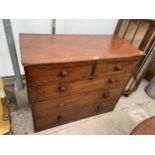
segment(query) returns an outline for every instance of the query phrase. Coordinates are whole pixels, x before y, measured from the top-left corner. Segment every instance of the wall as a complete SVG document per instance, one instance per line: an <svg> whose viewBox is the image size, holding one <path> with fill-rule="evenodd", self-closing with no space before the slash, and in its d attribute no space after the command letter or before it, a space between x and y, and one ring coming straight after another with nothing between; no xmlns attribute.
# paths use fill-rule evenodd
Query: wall
<svg viewBox="0 0 155 155"><path fill-rule="evenodd" d="M5 35L3 25L2 20L0 20L0 76L7 76L15 74L13 72L13 70L10 57L8 50L8 48Z"/></svg>
<svg viewBox="0 0 155 155"><path fill-rule="evenodd" d="M56 23L56 33L59 34L113 34L115 28L118 20L101 19L89 20L91 19L83 20L85 19L74 20L70 19L62 20L58 19ZM39 20L29 19L24 20L17 19L13 19L12 21L11 19L12 28L15 41L20 68L21 73L24 74L24 71L22 66L20 62L20 57L19 38L19 33L27 33L46 34L51 34L52 27L51 24L51 20L42 20L44 19ZM14 75L14 74L9 53L5 35L3 26L2 21L1 19L0 21L0 76L9 76Z"/></svg>
<svg viewBox="0 0 155 155"><path fill-rule="evenodd" d="M111 34L113 33L116 26L118 20L102 19L92 19L94 20L86 19L68 19L64 20L57 20L56 29L56 33L59 34L91 34Z"/></svg>

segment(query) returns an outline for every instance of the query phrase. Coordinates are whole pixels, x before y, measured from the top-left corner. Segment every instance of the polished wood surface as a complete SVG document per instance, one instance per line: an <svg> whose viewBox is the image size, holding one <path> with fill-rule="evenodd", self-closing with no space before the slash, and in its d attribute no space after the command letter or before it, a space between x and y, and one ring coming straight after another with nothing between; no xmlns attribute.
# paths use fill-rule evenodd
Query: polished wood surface
<svg viewBox="0 0 155 155"><path fill-rule="evenodd" d="M92 71L93 67L94 64L92 63L85 64L77 63L78 64L65 65L67 64L56 65L52 65L30 66L26 68L26 70L28 77L29 83L30 85L37 84L37 83L49 81L49 82L64 81L68 81L79 78L79 79L83 79L91 76ZM40 76L40 74L41 72L43 76Z"/></svg>
<svg viewBox="0 0 155 155"><path fill-rule="evenodd" d="M38 85L32 86L28 88L29 96L31 102L35 102L44 100L45 99L49 99L53 97L57 97L80 93L85 92L101 89L103 90L106 89L110 89L118 87L119 88L123 86L129 78L129 77L131 73L125 73L123 74L114 76L112 75L106 76L108 77L102 77L102 76L98 78L89 79L73 81L74 82L66 82L52 83L50 84L49 82Z"/></svg>
<svg viewBox="0 0 155 155"><path fill-rule="evenodd" d="M27 88L30 106L31 106L33 116L35 131L39 131L81 119L106 112L112 111L116 104L121 94L133 72L138 65L142 55L140 51L136 49L118 37L106 36L78 35L58 35L54 36L50 35L21 35L20 38L21 46L22 62L24 66L26 77Z"/></svg>
<svg viewBox="0 0 155 155"><path fill-rule="evenodd" d="M108 90L98 90L91 92L87 92L74 95L73 95L62 97L57 98L53 99L46 100L39 102L34 103L31 105L32 109L34 112L35 117L44 117L49 116L56 113L65 111L88 105L90 105L90 103L92 103L97 104L95 103L109 104L109 101L113 101L113 99L116 99L119 95L121 91L120 89L113 89L112 91Z"/></svg>
<svg viewBox="0 0 155 155"><path fill-rule="evenodd" d="M116 61L113 60L113 61L104 62L104 60L102 63L98 63L96 67L96 73L94 74L105 74L103 75L108 74L113 74L113 76L116 72L116 74L128 72L134 71L132 70L135 69L135 65L136 67L139 63L139 61L135 61L132 57L132 59L128 58L127 60L123 59L119 59ZM138 60L137 58L136 60Z"/></svg>
<svg viewBox="0 0 155 155"><path fill-rule="evenodd" d="M69 110L62 113L59 113L45 117L39 118L39 119L35 117L35 113L33 113L34 115L33 114L35 125L34 123L36 131L45 130L43 129L48 129L48 128L60 125L70 122L85 118L95 115L100 114L102 113L111 111L114 107L115 106L114 101L111 102L106 103L108 104L98 103L94 104L86 106L85 106L78 108Z"/></svg>
<svg viewBox="0 0 155 155"><path fill-rule="evenodd" d="M86 61L99 60L106 59L121 58L139 56L143 54L140 51L118 37L115 36L105 35L54 35L56 36L50 35L36 34L32 35L28 34L22 34L20 35L20 39L21 57L23 66L42 64L60 63L79 62Z"/></svg>
<svg viewBox="0 0 155 155"><path fill-rule="evenodd" d="M131 135L155 135L155 116L150 118L149 118L144 121L137 126L131 133Z"/></svg>

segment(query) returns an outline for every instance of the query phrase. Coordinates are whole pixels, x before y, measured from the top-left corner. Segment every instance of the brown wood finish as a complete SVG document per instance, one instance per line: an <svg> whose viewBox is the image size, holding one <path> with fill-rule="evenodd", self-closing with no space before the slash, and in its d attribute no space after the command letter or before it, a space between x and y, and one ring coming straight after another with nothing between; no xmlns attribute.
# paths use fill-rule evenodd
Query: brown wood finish
<svg viewBox="0 0 155 155"><path fill-rule="evenodd" d="M97 67L96 68L96 72L97 76L99 74L110 74L114 75L116 73L118 74L126 72L130 73L133 69L136 69L134 68L138 65L139 61L131 60L129 59L126 61L122 59L121 61L119 58L119 61L114 61L114 59L111 63L110 61L102 63L98 63ZM136 59L138 60L138 58Z"/></svg>
<svg viewBox="0 0 155 155"><path fill-rule="evenodd" d="M151 64L147 73L145 77L147 80L151 81L151 80L155 75L155 59L152 64Z"/></svg>
<svg viewBox="0 0 155 155"><path fill-rule="evenodd" d="M109 101L109 104L107 101L107 104L100 103L96 104L92 104L92 105L85 106L78 108L66 111L62 113L55 114L47 117L37 118L33 115L34 117L35 127L36 131L44 130L45 129L56 126L64 124L70 122L75 121L80 119L89 117L95 115L100 114L106 112L112 111L114 107L114 101Z"/></svg>
<svg viewBox="0 0 155 155"><path fill-rule="evenodd" d="M93 102L94 104L100 102L104 104L104 103L109 101L110 100L115 100L117 99L119 94L120 94L121 90L119 88L111 91L109 90L99 90L91 92L87 92L79 94L77 94L65 97L61 97L59 98L46 100L41 102L33 103L31 106L33 112L36 117L43 117L48 116L52 114L65 111L76 108L81 107L87 105L88 105Z"/></svg>
<svg viewBox="0 0 155 155"><path fill-rule="evenodd" d="M40 83L49 81L50 82L68 81L76 79L77 81L77 78L81 79L90 78L95 75L94 74L93 69L96 68L95 74L96 72L97 76L99 74L112 74L120 72L129 72L133 70L133 69L139 62L134 60L140 59L138 58L140 57L136 57L133 59L132 57L131 61L129 57L126 62L126 59L118 60L101 61L96 64L95 62L85 63L75 63L67 64L55 65L51 65L31 66L26 67L27 76L28 84L31 85L39 84ZM41 72L43 76L39 76Z"/></svg>
<svg viewBox="0 0 155 155"><path fill-rule="evenodd" d="M53 82L64 81L68 81L72 80L77 79L77 76L80 79L82 79L90 77L92 72L93 67L93 63L89 64L85 64L81 65L77 64L67 65L63 64L61 65L49 65L35 66L31 66L26 68L28 75L28 80L30 85L36 84L40 82L46 82L48 81ZM40 72L42 75L44 76L40 76Z"/></svg>
<svg viewBox="0 0 155 155"><path fill-rule="evenodd" d="M126 73L119 75L115 75L115 77L112 75L110 75L106 77L91 78L92 79L79 80L71 82L61 82L49 84L51 83L49 82L38 85L33 86L28 88L29 96L31 102L35 102L40 101L54 97L60 97L72 94L76 94L78 93L91 91L101 89L106 89L119 88L125 85L131 73Z"/></svg>
<svg viewBox="0 0 155 155"><path fill-rule="evenodd" d="M152 117L147 119L138 125L131 133L131 135L155 135L155 116Z"/></svg>
<svg viewBox="0 0 155 155"><path fill-rule="evenodd" d="M150 24L149 27L146 32L144 38L141 43L139 47L140 50L144 51L148 43L149 42L152 35L155 30L155 20L154 23Z"/></svg>
<svg viewBox="0 0 155 155"><path fill-rule="evenodd" d="M20 41L21 53L22 64L25 66L43 64L47 64L76 62L99 60L105 59L122 58L130 57L139 56L143 55L140 50L137 49L130 45L125 41L118 37L114 36L106 35L108 36L98 35L45 35L41 34L33 35L27 34L22 35L21 33L20 37Z"/></svg>
<svg viewBox="0 0 155 155"><path fill-rule="evenodd" d="M148 69L146 75L145 74L146 79L150 81L155 75L155 58L154 58L148 67ZM154 35L150 43L150 45L153 45L153 44L155 41L155 35ZM147 52L149 52L152 47L153 46L150 46L149 48L148 46Z"/></svg>
<svg viewBox="0 0 155 155"><path fill-rule="evenodd" d="M113 110L123 90L132 74L133 70L137 67L140 59L143 55L140 51L128 44L128 43L117 37L110 36L90 35L58 35L54 36L50 35L20 35L22 62L25 69L28 94L33 116L35 131L38 131L77 120Z"/></svg>

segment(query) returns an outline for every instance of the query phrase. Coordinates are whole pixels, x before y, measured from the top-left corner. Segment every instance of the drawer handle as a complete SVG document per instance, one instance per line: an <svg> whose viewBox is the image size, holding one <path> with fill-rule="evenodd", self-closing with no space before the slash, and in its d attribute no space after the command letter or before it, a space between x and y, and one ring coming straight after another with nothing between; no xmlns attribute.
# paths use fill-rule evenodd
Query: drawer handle
<svg viewBox="0 0 155 155"><path fill-rule="evenodd" d="M110 80L109 78L109 83L113 84L114 83L117 81L113 78L111 78Z"/></svg>
<svg viewBox="0 0 155 155"><path fill-rule="evenodd" d="M97 108L97 110L100 110L101 109L101 105L98 105Z"/></svg>
<svg viewBox="0 0 155 155"><path fill-rule="evenodd" d="M108 93L104 93L103 96L104 99L107 99L108 98L110 94Z"/></svg>
<svg viewBox="0 0 155 155"><path fill-rule="evenodd" d="M63 117L62 116L58 116L57 119L58 121L62 121L63 119Z"/></svg>
<svg viewBox="0 0 155 155"><path fill-rule="evenodd" d="M121 66L119 65L118 65L113 68L117 71L120 71L121 70Z"/></svg>
<svg viewBox="0 0 155 155"><path fill-rule="evenodd" d="M60 76L62 77L66 77L68 74L69 73L65 70L64 69L61 73L60 71Z"/></svg>
<svg viewBox="0 0 155 155"><path fill-rule="evenodd" d="M66 103L63 102L59 103L59 107L63 107L65 104Z"/></svg>
<svg viewBox="0 0 155 155"><path fill-rule="evenodd" d="M59 89L60 92L62 92L66 91L66 88L64 86L60 86Z"/></svg>

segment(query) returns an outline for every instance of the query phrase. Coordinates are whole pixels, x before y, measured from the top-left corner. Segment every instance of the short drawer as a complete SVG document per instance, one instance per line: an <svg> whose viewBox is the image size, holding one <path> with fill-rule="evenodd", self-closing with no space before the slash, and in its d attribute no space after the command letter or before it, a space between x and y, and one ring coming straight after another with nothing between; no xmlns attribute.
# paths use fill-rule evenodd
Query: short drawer
<svg viewBox="0 0 155 155"><path fill-rule="evenodd" d="M48 65L34 66L26 67L25 69L28 82L29 85L32 85L37 84L41 82L45 82L49 81L51 82L60 81L64 81L80 79L86 78L90 76L92 71L93 65L91 64L85 64L81 65L77 64L78 65L74 64L70 65Z"/></svg>
<svg viewBox="0 0 155 155"><path fill-rule="evenodd" d="M119 87L120 89L124 87L125 87L125 85L130 76L130 73L123 73L125 74L117 75L118 76L109 75L105 77L97 77L92 79L88 79L71 82L67 82L63 83L64 82L56 83L44 83L40 85L32 86L28 88L28 93L31 104L33 102L41 101L47 99L59 97L76 94L83 92L92 91L99 89L113 89Z"/></svg>
<svg viewBox="0 0 155 155"><path fill-rule="evenodd" d="M101 103L106 104L104 103L110 100L115 100L119 97L122 90L120 89L114 89L112 90L99 90L92 92L88 92L75 95L64 97L59 98L55 99L52 99L40 102L32 103L31 107L33 112L35 113L35 115L37 118L42 117L46 117L56 113L65 111L83 106L87 105L94 104L101 102Z"/></svg>
<svg viewBox="0 0 155 155"><path fill-rule="evenodd" d="M60 125L74 121L88 117L92 116L106 112L112 111L116 103L114 101L110 101L106 103L108 104L102 104L100 103L92 105L86 106L81 107L67 111L60 113L55 114L48 117L36 118L34 112L33 115L35 129L36 131L40 131L46 129L56 126Z"/></svg>
<svg viewBox="0 0 155 155"><path fill-rule="evenodd" d="M111 74L125 72L132 72L135 68L136 70L136 66L140 63L139 62L134 60L127 61L123 61L119 60L121 61L104 62L99 62L96 67L95 74L98 75L102 74L106 75L107 74Z"/></svg>

